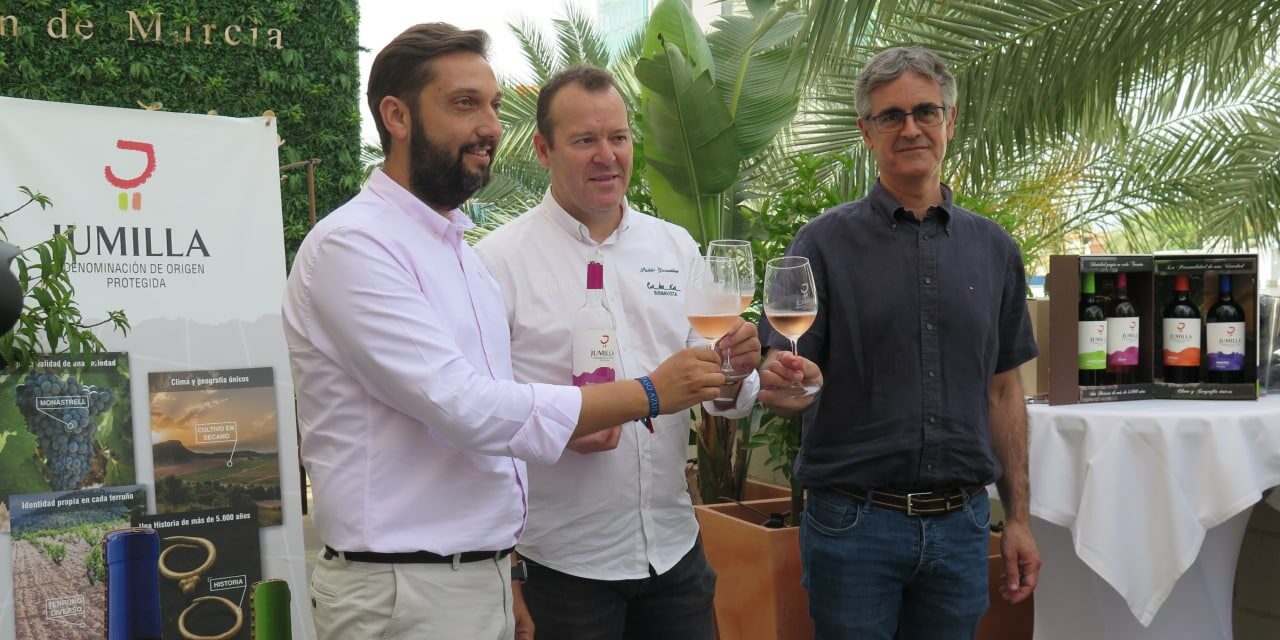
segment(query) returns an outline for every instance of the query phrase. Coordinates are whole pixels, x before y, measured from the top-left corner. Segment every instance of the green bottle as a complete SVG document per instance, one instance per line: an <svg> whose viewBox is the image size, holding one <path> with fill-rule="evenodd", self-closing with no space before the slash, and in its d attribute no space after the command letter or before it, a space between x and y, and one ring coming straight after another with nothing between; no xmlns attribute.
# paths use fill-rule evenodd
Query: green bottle
<svg viewBox="0 0 1280 640"><path fill-rule="evenodd" d="M1104 379L1106 364L1107 332L1106 313L1096 297L1095 273L1083 273L1078 321L1078 355L1079 385L1088 386L1106 384Z"/></svg>
<svg viewBox="0 0 1280 640"><path fill-rule="evenodd" d="M292 640L291 625L291 602L290 591L287 581L279 579L271 579L255 583L252 588L251 628L253 640Z"/></svg>

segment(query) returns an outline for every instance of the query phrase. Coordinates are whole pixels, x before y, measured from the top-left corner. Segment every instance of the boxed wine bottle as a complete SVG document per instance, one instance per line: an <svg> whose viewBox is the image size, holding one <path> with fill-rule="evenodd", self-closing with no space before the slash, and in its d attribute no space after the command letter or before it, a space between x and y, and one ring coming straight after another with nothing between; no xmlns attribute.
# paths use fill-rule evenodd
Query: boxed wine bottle
<svg viewBox="0 0 1280 640"><path fill-rule="evenodd" d="M1099 255L1081 256L1057 255L1051 257L1046 286L1050 301L1049 340L1040 343L1041 357L1049 356L1049 401L1051 405L1145 399L1155 397L1153 351L1155 299L1153 283L1154 259L1149 255Z"/></svg>
<svg viewBox="0 0 1280 640"><path fill-rule="evenodd" d="M1258 398L1258 303L1257 258L1255 254L1231 255L1184 255L1156 257L1154 280L1157 310L1153 323L1158 329L1155 333L1155 393L1158 398L1252 400Z"/></svg>

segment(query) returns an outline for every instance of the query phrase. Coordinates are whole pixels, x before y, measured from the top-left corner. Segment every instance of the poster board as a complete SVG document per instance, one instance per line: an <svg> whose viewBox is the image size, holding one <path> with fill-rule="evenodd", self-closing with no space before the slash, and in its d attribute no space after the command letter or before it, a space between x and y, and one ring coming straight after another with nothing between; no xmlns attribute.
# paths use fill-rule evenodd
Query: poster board
<svg viewBox="0 0 1280 640"><path fill-rule="evenodd" d="M286 579L294 594L305 594L306 583L293 387L279 310L286 276L275 122L262 118L231 118L42 102L0 97L0 193L14 193L21 184L51 197L53 204L46 212L32 206L2 222L12 243L27 247L75 224L72 242L78 255L72 278L80 308L89 322L105 318L109 310L124 310L133 328L126 336L103 327L98 333L109 351L128 353L136 483L155 487L149 411L149 373L158 372L271 368L274 380L282 524L259 529L263 577ZM15 638L8 533L0 536L0 640ZM309 615L295 605L294 628L300 637L312 637ZM24 425L0 424L0 431L23 429ZM149 491L151 512L155 512L154 491Z"/></svg>

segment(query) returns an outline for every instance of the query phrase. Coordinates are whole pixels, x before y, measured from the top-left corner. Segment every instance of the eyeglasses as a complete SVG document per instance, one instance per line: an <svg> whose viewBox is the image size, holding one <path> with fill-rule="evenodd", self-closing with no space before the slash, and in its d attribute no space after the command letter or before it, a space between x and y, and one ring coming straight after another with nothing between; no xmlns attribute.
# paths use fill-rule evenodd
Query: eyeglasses
<svg viewBox="0 0 1280 640"><path fill-rule="evenodd" d="M920 107L910 112L905 112L894 110L871 118L877 130L883 133L896 132L904 129L907 116L912 117L917 125L923 127L934 127L941 124L949 107L945 106L930 105Z"/></svg>

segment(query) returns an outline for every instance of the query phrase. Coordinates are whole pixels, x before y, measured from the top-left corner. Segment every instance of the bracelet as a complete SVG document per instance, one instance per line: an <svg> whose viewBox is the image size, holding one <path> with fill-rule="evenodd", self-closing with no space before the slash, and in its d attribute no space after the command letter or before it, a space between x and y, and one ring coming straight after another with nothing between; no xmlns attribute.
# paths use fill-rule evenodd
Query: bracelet
<svg viewBox="0 0 1280 640"><path fill-rule="evenodd" d="M652 382L648 376L642 376L635 379L642 384L647 396L649 405L649 413L647 417L650 419L660 416L660 407L658 395Z"/></svg>

